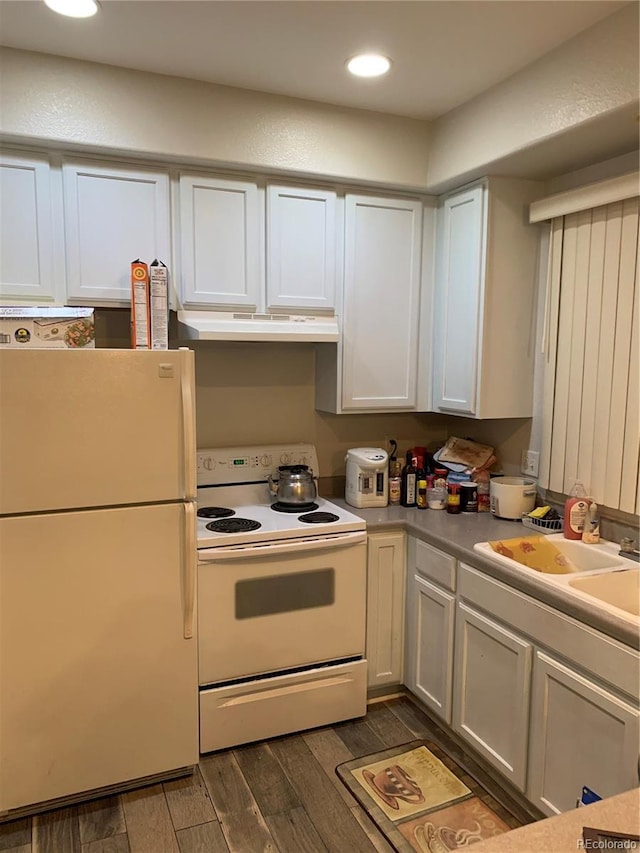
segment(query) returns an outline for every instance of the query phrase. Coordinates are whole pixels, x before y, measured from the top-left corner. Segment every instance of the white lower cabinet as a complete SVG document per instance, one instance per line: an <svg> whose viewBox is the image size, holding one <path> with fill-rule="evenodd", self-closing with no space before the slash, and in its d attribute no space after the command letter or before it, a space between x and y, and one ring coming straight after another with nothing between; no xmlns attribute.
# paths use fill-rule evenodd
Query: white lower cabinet
<svg viewBox="0 0 640 853"><path fill-rule="evenodd" d="M529 712L529 693L532 653L531 643L461 601L457 607L456 621L455 676L453 710L453 728L462 735L519 790L525 790Z"/></svg>
<svg viewBox="0 0 640 853"><path fill-rule="evenodd" d="M404 685L430 710L434 712L542 812L551 815L575 808L584 785L604 798L629 790L640 783L640 652L455 558L452 554L408 536Z"/></svg>
<svg viewBox="0 0 640 853"><path fill-rule="evenodd" d="M373 688L402 682L405 572L405 533L372 533L368 538L366 655L368 664L368 687Z"/></svg>
<svg viewBox="0 0 640 853"><path fill-rule="evenodd" d="M451 719L455 609L456 559L450 555L414 537L409 537L407 550L408 570L408 589L406 605L405 656L404 683L428 708L450 725Z"/></svg>
<svg viewBox="0 0 640 853"><path fill-rule="evenodd" d="M640 740L639 711L598 684L537 650L534 662L531 713L530 759L527 797L545 813L550 815L573 809L585 785L604 799L638 785L638 752Z"/></svg>
<svg viewBox="0 0 640 853"><path fill-rule="evenodd" d="M414 623L415 641L410 659L410 668L407 673L409 682L408 687L432 710L447 722L451 723L451 703L453 668L454 627L455 611L455 596L416 574L413 578L413 594L411 603Z"/></svg>

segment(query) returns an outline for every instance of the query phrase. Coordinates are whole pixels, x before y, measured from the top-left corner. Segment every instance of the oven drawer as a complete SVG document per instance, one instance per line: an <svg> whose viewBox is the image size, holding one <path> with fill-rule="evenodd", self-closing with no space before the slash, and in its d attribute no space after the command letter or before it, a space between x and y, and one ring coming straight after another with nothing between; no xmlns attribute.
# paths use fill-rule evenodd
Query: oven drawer
<svg viewBox="0 0 640 853"><path fill-rule="evenodd" d="M324 662L365 656L366 586L366 538L364 534L352 534L309 541L243 549L222 549L199 554L198 579L198 619L199 685L208 687L222 682L300 667L308 667Z"/></svg>
<svg viewBox="0 0 640 853"><path fill-rule="evenodd" d="M331 724L339 721L362 716L366 713L367 660L360 660L355 662L315 668L298 673L262 679L200 691L200 752L204 753L246 743Z"/></svg>

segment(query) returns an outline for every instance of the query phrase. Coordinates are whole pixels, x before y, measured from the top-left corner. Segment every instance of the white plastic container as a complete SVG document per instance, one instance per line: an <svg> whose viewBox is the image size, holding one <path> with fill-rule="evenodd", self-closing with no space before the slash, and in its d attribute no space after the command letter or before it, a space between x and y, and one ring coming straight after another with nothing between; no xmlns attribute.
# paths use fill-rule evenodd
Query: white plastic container
<svg viewBox="0 0 640 853"><path fill-rule="evenodd" d="M386 451L380 448L361 447L348 450L346 458L346 470L345 499L348 504L359 508L388 506L388 455Z"/></svg>
<svg viewBox="0 0 640 853"><path fill-rule="evenodd" d="M500 476L491 478L490 485L490 512L497 517L509 520L521 520L523 515L531 511L535 507L536 489L536 480L519 477L510 477Z"/></svg>

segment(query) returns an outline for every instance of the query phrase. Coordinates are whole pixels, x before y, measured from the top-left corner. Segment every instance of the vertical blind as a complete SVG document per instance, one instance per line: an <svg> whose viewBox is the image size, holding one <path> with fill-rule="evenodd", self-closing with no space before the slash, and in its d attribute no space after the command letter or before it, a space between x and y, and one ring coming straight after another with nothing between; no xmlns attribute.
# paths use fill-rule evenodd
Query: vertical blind
<svg viewBox="0 0 640 853"><path fill-rule="evenodd" d="M579 479L598 504L635 514L640 513L640 449L639 252L639 202L638 197L552 219L543 345L545 350L543 426L540 484L556 492L568 494Z"/></svg>

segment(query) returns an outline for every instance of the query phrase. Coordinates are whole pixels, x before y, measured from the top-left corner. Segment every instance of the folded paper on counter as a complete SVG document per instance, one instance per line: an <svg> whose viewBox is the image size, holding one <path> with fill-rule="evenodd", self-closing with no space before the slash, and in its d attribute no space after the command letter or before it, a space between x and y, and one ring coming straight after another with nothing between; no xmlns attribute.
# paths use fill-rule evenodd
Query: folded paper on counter
<svg viewBox="0 0 640 853"><path fill-rule="evenodd" d="M577 567L552 543L543 534L529 537L521 537L505 540L492 541L488 543L495 552L510 558L519 563L537 571L553 574L564 574L577 571Z"/></svg>

